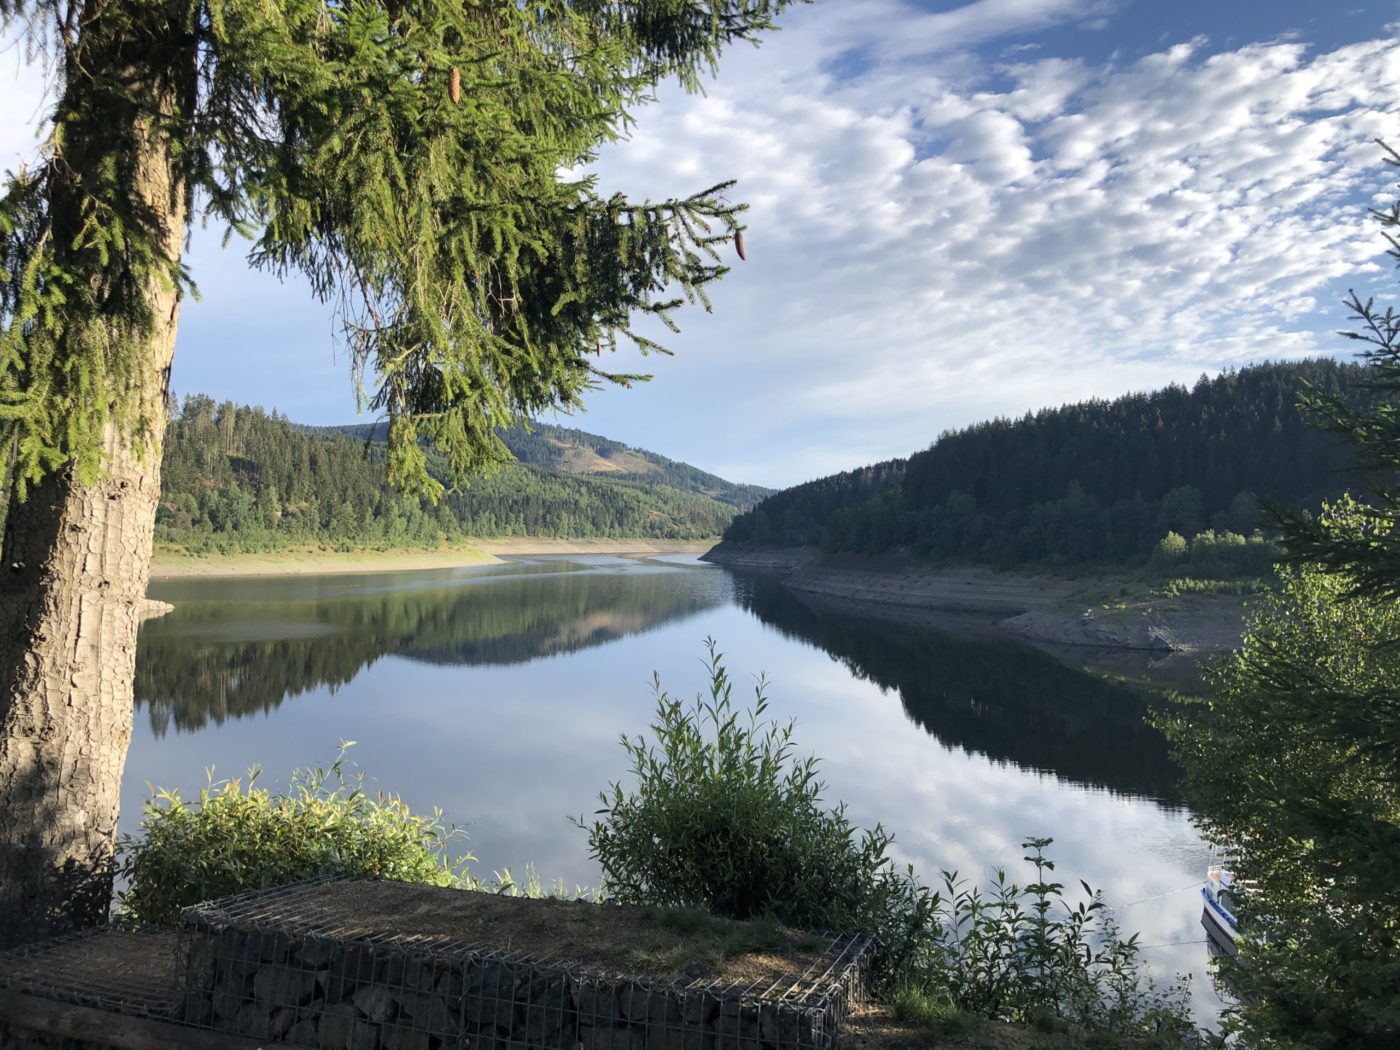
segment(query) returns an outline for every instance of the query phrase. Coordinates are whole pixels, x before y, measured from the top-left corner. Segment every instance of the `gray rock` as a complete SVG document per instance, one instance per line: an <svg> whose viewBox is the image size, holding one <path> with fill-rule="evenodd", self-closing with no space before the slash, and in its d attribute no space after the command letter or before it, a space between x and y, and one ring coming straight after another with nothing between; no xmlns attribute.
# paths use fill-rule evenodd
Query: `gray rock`
<svg viewBox="0 0 1400 1050"><path fill-rule="evenodd" d="M573 989L573 998L579 1017L583 1023L598 1026L605 1026L622 1016L621 1005L619 1001L620 989L613 984L586 979L575 982Z"/></svg>
<svg viewBox="0 0 1400 1050"><path fill-rule="evenodd" d="M317 1045L323 1050L379 1050L379 1026L360 1018L355 1007L347 1003L329 1005L320 1018L317 1033Z"/></svg>
<svg viewBox="0 0 1400 1050"><path fill-rule="evenodd" d="M722 1006L720 1015L714 1023L717 1050L758 1050L762 1041L757 1008L736 1003L725 1002Z"/></svg>
<svg viewBox="0 0 1400 1050"><path fill-rule="evenodd" d="M397 1014L397 1004L392 993L383 984L364 985L352 994L351 999L357 1009L369 1020L379 1022L390 1020Z"/></svg>
<svg viewBox="0 0 1400 1050"><path fill-rule="evenodd" d="M679 1027L683 1021L681 1001L673 993L657 991L651 994L646 1019L650 1025L661 1028Z"/></svg>
<svg viewBox="0 0 1400 1050"><path fill-rule="evenodd" d="M266 964L254 976L253 989L254 999L268 1007L286 1006L297 1007L309 1002L317 990L316 974L310 971L289 969L286 965Z"/></svg>
<svg viewBox="0 0 1400 1050"><path fill-rule="evenodd" d="M263 932L256 937L257 957L263 962L286 963L290 956L291 942L288 936L279 932Z"/></svg>
<svg viewBox="0 0 1400 1050"><path fill-rule="evenodd" d="M218 1017L227 1020L231 1020L236 1017L246 1001L244 996L219 989L211 997L213 1013Z"/></svg>
<svg viewBox="0 0 1400 1050"><path fill-rule="evenodd" d="M339 946L338 942L328 938L318 937L307 937L302 940L296 955L304 966L314 969L328 966L337 953Z"/></svg>
<svg viewBox="0 0 1400 1050"><path fill-rule="evenodd" d="M582 1050L647 1050L647 1040L644 1032L639 1029L621 1027L580 1025L579 1030L579 1040Z"/></svg>
<svg viewBox="0 0 1400 1050"><path fill-rule="evenodd" d="M713 1032L691 1027L669 1028L662 1031L658 1039L654 1036L649 1037L648 1046L657 1045L663 1050L715 1050L715 1036Z"/></svg>
<svg viewBox="0 0 1400 1050"><path fill-rule="evenodd" d="M422 1029L402 1027L398 1025L390 1024L382 1029L381 1036L383 1050L430 1050L431 1042L429 1034Z"/></svg>
<svg viewBox="0 0 1400 1050"><path fill-rule="evenodd" d="M697 1026L708 1024L718 1017L720 1008L720 1000L714 995L704 992L689 992L684 994L681 1006L683 1019L688 1025Z"/></svg>
<svg viewBox="0 0 1400 1050"><path fill-rule="evenodd" d="M399 996L401 1015L410 1019L416 1027L420 1027L434 1034L454 1038L461 1029L461 1000L454 1003L442 996L430 993L403 992Z"/></svg>
<svg viewBox="0 0 1400 1050"><path fill-rule="evenodd" d="M800 1050L813 1046L814 1016L788 1007L781 1007L776 1004L765 1004L759 1011L759 1028L765 1043L782 1050Z"/></svg>
<svg viewBox="0 0 1400 1050"><path fill-rule="evenodd" d="M293 1025L284 1036L285 1043L295 1046L315 1047L317 1040L317 1024L314 1018L304 1018Z"/></svg>

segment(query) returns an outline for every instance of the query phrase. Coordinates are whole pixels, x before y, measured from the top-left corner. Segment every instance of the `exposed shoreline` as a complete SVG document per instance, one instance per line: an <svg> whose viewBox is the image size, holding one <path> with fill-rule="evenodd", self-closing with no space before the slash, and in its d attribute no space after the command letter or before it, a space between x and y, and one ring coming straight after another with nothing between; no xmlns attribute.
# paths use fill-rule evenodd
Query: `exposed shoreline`
<svg viewBox="0 0 1400 1050"><path fill-rule="evenodd" d="M344 552L309 547L255 553L195 555L158 550L153 558L151 574L152 580L177 578L350 574L441 569L494 564L509 556L556 555L697 553L709 550L714 541L677 541L634 539L561 539L544 537L482 540L465 547L435 550L362 551Z"/></svg>
<svg viewBox="0 0 1400 1050"><path fill-rule="evenodd" d="M705 554L703 560L735 569L776 574L790 589L858 603L994 617L998 628L1025 640L1060 646L1157 652L1217 652L1238 647L1244 624L1245 599L1229 596L1195 595L1171 598L1126 594L1121 601L1098 604L1084 595L1106 580L1082 581L1047 575L1021 575L980 568L924 569L899 558L821 557L814 548L726 549L722 543Z"/></svg>

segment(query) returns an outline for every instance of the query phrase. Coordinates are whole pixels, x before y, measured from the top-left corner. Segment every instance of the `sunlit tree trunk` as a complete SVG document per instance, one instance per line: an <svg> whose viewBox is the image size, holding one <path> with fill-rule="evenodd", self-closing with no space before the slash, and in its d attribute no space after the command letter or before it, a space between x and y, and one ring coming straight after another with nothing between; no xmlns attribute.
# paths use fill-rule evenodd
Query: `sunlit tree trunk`
<svg viewBox="0 0 1400 1050"><path fill-rule="evenodd" d="M50 475L21 501L11 494L0 565L0 949L100 922L108 914L120 783L131 730L136 639L149 572L169 374L177 324L179 291L164 275L144 281L151 320L138 340L137 363L122 391L147 422L134 433L110 423L104 433L101 476L86 483L69 467ZM176 115L179 95L169 79L142 82L127 64L113 70L139 104L116 107L133 122L125 143L134 149L130 196L153 220L162 250L178 259L185 234L185 193L176 170L168 128L149 114ZM55 238L77 223L78 192L59 187L52 198ZM71 166L98 161L71 130L64 148ZM120 259L93 275L94 286L119 279ZM85 79L70 81L68 90L84 90ZM127 63L118 45L105 53ZM86 54L90 63L104 57L101 49Z"/></svg>

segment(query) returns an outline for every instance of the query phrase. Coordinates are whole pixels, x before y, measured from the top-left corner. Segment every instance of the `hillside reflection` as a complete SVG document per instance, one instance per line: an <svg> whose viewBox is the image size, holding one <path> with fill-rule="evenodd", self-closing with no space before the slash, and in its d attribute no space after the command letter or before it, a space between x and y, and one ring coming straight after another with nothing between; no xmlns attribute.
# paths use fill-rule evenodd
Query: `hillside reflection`
<svg viewBox="0 0 1400 1050"><path fill-rule="evenodd" d="M726 573L640 565L595 567L585 563L541 562L447 578L437 575L222 581L183 581L154 589L152 594L175 603L175 611L144 624L139 638L135 690L138 707L146 707L154 735L163 736L171 726L182 732L272 710L288 699L324 687L334 692L383 656L394 656L441 665L509 665L592 647L714 608L732 600Z"/></svg>
<svg viewBox="0 0 1400 1050"><path fill-rule="evenodd" d="M1151 701L1146 694L1083 672L1033 647L997 636L991 632L950 634L885 619L858 616L825 600L791 592L770 579L740 577L735 591L740 605L784 634L823 649L856 676L900 695L907 716L945 745L1055 775L1075 783L1175 803L1180 802L1179 771L1171 761L1164 738L1143 720Z"/></svg>

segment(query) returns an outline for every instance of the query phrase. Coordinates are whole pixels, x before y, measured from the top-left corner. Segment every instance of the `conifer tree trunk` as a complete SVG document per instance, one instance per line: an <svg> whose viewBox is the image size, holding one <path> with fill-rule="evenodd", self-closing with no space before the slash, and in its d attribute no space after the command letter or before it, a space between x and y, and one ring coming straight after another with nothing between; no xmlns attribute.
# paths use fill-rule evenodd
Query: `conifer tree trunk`
<svg viewBox="0 0 1400 1050"><path fill-rule="evenodd" d="M0 949L101 922L109 911L120 784L131 730L136 639L148 580L170 365L174 347L180 292L162 275L149 275L142 284L152 323L138 340L137 363L122 391L129 407L141 406L148 425L135 434L109 423L104 434L102 476L84 483L69 466L48 476L21 502L11 493L0 564ZM172 157L169 124L158 127L149 114L176 115L180 96L168 74L158 79L136 69L121 45L89 48L83 57L91 64L105 58L137 104L113 107L131 123L125 139L131 198L154 218L157 240L170 257L178 260L186 229L185 193ZM56 238L75 223L78 191L56 193L52 202ZM66 149L75 171L85 144L72 133ZM94 273L93 282L115 281L121 260Z"/></svg>

